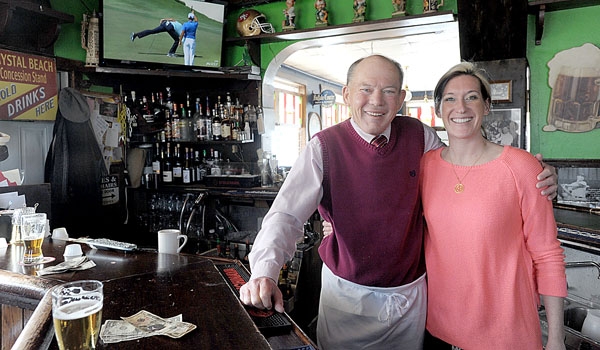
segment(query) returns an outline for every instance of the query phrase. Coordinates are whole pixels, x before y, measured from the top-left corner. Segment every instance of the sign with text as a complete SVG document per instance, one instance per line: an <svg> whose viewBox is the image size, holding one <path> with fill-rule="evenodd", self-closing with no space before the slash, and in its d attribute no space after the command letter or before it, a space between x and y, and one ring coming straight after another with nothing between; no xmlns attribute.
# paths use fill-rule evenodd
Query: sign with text
<svg viewBox="0 0 600 350"><path fill-rule="evenodd" d="M54 58L45 57L0 49L0 120L55 120L58 108L58 95L56 63Z"/></svg>
<svg viewBox="0 0 600 350"><path fill-rule="evenodd" d="M313 105L319 105L319 104L323 107L330 107L335 103L336 99L335 93L333 91L329 90L324 90L319 94L317 94L313 93Z"/></svg>

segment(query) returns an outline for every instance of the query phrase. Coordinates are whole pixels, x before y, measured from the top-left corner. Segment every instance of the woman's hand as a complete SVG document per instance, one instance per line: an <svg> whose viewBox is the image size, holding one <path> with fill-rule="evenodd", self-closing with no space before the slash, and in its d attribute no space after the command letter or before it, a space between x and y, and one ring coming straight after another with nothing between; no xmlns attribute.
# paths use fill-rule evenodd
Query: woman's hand
<svg viewBox="0 0 600 350"><path fill-rule="evenodd" d="M327 221L323 221L323 233L324 237L326 237L331 234L333 233L333 229L331 223Z"/></svg>

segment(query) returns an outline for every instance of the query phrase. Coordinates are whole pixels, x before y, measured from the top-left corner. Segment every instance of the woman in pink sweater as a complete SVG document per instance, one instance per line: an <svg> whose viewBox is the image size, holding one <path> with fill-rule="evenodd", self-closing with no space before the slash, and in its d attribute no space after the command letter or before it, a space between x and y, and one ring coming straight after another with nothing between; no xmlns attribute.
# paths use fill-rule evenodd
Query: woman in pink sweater
<svg viewBox="0 0 600 350"><path fill-rule="evenodd" d="M558 240L552 205L535 187L536 177L542 168L539 162L526 151L508 146L500 146L487 141L482 133L482 121L490 112L490 83L472 63L461 63L450 70L439 81L434 92L436 113L442 118L448 134L450 146L429 152L422 159L421 187L423 208L427 226L425 237L425 256L428 279L428 296L427 329L432 336L448 344L464 349L542 349L541 331L538 315L539 296L542 296L550 327L546 350L565 349L563 325L563 298L566 294L566 281L563 251Z"/></svg>

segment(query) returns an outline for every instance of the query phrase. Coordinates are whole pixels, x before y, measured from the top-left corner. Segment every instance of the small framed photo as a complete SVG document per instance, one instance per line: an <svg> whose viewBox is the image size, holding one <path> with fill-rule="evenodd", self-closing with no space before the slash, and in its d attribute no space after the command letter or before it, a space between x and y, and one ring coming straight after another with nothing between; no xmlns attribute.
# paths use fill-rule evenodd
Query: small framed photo
<svg viewBox="0 0 600 350"><path fill-rule="evenodd" d="M510 109L492 109L489 115L484 118L482 126L489 141L502 145L507 145L519 148L525 149L525 124L520 108L514 108Z"/></svg>
<svg viewBox="0 0 600 350"><path fill-rule="evenodd" d="M600 209L600 160L544 160L549 164L553 165L556 168L558 176L558 193L556 203L560 206L575 207L579 207L586 211L596 211Z"/></svg>
<svg viewBox="0 0 600 350"><path fill-rule="evenodd" d="M504 80L500 81L492 81L490 85L491 85L491 98L492 102L501 103L508 103L512 102L512 80Z"/></svg>

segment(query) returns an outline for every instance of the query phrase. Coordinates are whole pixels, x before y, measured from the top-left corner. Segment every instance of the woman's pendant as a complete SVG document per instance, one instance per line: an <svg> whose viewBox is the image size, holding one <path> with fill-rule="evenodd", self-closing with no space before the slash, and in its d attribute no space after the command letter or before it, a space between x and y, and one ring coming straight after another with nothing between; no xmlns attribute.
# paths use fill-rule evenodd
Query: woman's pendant
<svg viewBox="0 0 600 350"><path fill-rule="evenodd" d="M462 193L464 190L464 185L461 183L459 183L455 185L454 189L455 193Z"/></svg>

